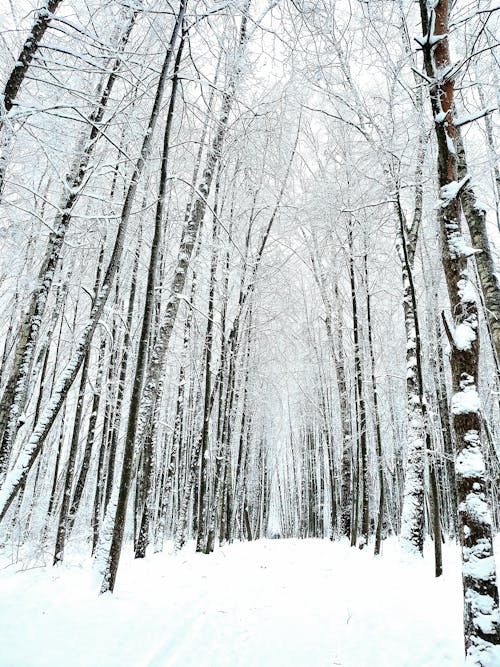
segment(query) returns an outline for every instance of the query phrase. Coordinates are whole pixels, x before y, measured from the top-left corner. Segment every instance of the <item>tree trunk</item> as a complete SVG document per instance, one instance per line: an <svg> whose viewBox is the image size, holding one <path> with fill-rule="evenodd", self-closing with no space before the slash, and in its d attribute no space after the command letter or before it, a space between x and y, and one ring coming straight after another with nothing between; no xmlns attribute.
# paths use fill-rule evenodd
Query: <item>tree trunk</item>
<svg viewBox="0 0 500 667"><path fill-rule="evenodd" d="M384 499L385 495L384 480L384 463L382 449L382 442L380 424L380 418L378 400L378 393L375 369L375 358L373 342L371 306L371 296L369 288L368 259L366 251L364 257L364 279L366 291L367 322L368 338L368 345L371 363L371 375L373 395L373 403L375 426L376 452L378 468L379 486L379 497L378 516L376 529L374 555L380 555L383 524L384 518Z"/></svg>
<svg viewBox="0 0 500 667"><path fill-rule="evenodd" d="M357 388L358 424L359 456L359 473L358 481L360 485L362 510L361 519L361 538L359 542L359 548L361 549L368 544L369 536L369 475L367 449L366 418L366 408L365 404L362 367L360 333L356 285L354 269L354 249L353 242L352 221L350 221L348 232L349 262L349 272L352 303L355 383ZM356 535L353 542L356 543Z"/></svg>
<svg viewBox="0 0 500 667"><path fill-rule="evenodd" d="M175 108L178 83L178 73L181 61L184 44L184 34L180 41L174 66L170 98L164 134L158 197L155 215L154 234L151 248L147 279L146 294L138 355L131 398L131 413L135 414L139 410L134 404L139 403L146 369L147 357L155 304L158 262L160 253L167 183L167 171L170 149L170 140ZM142 454L143 469L142 476L144 487L144 505L142 509L139 533L135 553L136 559L145 557L146 549L149 539L149 500L153 491L152 486L153 476L152 472L153 438L152 431L154 420L151 420L144 435ZM130 483L127 476L122 478L126 482ZM156 354L153 348L152 355Z"/></svg>
<svg viewBox="0 0 500 667"><path fill-rule="evenodd" d="M491 339L498 372L500 373L500 285L488 237L486 221L486 212L477 199L468 179L467 164L464 145L460 129L456 127L456 138L458 162L457 167L458 180L464 183L460 193L460 201L469 230L473 248L477 251L474 255L479 277L484 304L484 311Z"/></svg>
<svg viewBox="0 0 500 667"><path fill-rule="evenodd" d="M86 385L87 383L91 352L89 347L82 366L81 375L76 408L73 424L73 429L65 475L62 504L60 510L54 555L53 564L54 565L63 560L63 556L67 534L70 530L68 516L70 505L72 487L81 429L83 418L83 411ZM104 252L104 248L102 245L96 275L94 289L96 295L99 287Z"/></svg>

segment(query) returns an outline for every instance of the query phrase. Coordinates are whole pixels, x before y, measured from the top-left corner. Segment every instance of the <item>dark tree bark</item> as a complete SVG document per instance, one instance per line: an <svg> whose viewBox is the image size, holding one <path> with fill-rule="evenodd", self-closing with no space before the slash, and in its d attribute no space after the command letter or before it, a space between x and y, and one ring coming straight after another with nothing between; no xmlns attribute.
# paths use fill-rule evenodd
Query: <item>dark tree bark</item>
<svg viewBox="0 0 500 667"><path fill-rule="evenodd" d="M52 18L62 1L63 0L45 0L40 8L36 12L36 17L30 32L27 37L17 59L14 67L7 81L3 91L3 107L7 113L11 110L25 77L32 60L36 53Z"/></svg>
<svg viewBox="0 0 500 667"><path fill-rule="evenodd" d="M460 129L456 127L456 140L458 161L457 168L457 175L459 180L464 183L463 187L460 192L460 200L462 208L468 227L473 247L477 251L474 255L480 282L484 306L484 311L488 326L494 353L496 360L497 370L500 374L500 285L487 232L486 219L486 211L479 203L469 182L465 149Z"/></svg>
<svg viewBox="0 0 500 667"><path fill-rule="evenodd" d="M204 369L205 375L203 419L200 459L200 480L196 551L200 552L204 551L208 512L208 466L210 422L211 411L210 402L212 379L213 326L215 290L215 281L217 269L218 257L217 250L219 225L217 220L218 208L218 198L219 182L217 182L214 206L211 259L206 331L204 345Z"/></svg>
<svg viewBox="0 0 500 667"><path fill-rule="evenodd" d="M349 265L349 274L351 291L353 323L354 369L357 392L358 420L357 432L359 444L359 481L361 493L361 538L359 542L360 550L368 544L369 536L369 474L367 450L366 417L361 351L360 330L357 297L357 289L355 277L353 233L352 228L353 224L350 220L348 231ZM353 543L357 542L357 535L353 533Z"/></svg>
<svg viewBox="0 0 500 667"><path fill-rule="evenodd" d="M316 257L317 253L317 242L314 238L314 254L310 254L314 275L325 309L325 325L331 353L335 366L339 399L342 436L341 492L340 524L339 529L340 535L350 536L351 510L351 469L352 447L352 429L347 382L346 378L344 354L342 340L342 330L340 320L337 314L339 297L337 284L334 288L334 296L336 303L336 310L327 294L325 277L321 271ZM332 487L332 508L336 503L334 491ZM333 442L329 445L333 449ZM332 459L330 467L334 464Z"/></svg>
<svg viewBox="0 0 500 667"><path fill-rule="evenodd" d="M12 140L13 131L10 120L6 117L16 103L16 99L32 61L39 49L41 42L52 19L62 0L44 0L39 9L35 11L35 20L17 58L0 97L0 199L1 199L5 182L5 175L7 167L7 153Z"/></svg>
<svg viewBox="0 0 500 667"><path fill-rule="evenodd" d="M122 478L114 522L114 526L109 559L100 592L113 591L116 577L125 523L126 506L128 497L128 492L132 475L134 437L139 405L137 400L132 402L129 414L122 472ZM144 138L143 155L140 167L141 172L144 160L150 149L152 134L159 114L164 88L166 84L169 67L186 10L187 0L181 0L163 65L154 105L147 133ZM145 354L144 350L139 350L139 354ZM138 180L139 172L136 177Z"/></svg>
<svg viewBox="0 0 500 667"><path fill-rule="evenodd" d="M371 296L369 286L368 261L367 253L365 250L364 259L364 279L366 291L367 325L368 346L369 350L371 366L371 377L373 396L373 405L375 425L375 434L377 462L379 483L379 495L378 514L375 539L374 554L379 556L381 548L382 533L384 518L385 489L384 474L384 463L382 449L382 439L381 435L377 385L375 369L375 360L372 327Z"/></svg>

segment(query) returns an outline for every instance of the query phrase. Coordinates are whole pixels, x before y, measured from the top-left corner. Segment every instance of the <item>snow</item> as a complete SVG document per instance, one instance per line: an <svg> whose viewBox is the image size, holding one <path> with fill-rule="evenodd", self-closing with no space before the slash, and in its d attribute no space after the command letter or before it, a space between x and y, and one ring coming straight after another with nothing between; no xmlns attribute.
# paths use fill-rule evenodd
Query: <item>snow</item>
<svg viewBox="0 0 500 667"><path fill-rule="evenodd" d="M494 600L488 595L479 594L475 591L468 589L465 596L475 611L475 622L480 629L485 633L493 633L496 621L498 616Z"/></svg>
<svg viewBox="0 0 500 667"><path fill-rule="evenodd" d="M396 540L384 541L382 557L325 540L266 540L230 545L209 556L195 554L191 544L177 555L159 554L134 562L130 548L122 557L115 595L97 596L98 582L89 561L76 555L75 544L69 562L55 568L37 567L35 561L26 562L24 572L16 564L0 570L2 646L2 667L85 667L92 664L101 667L318 667L458 667L463 664L462 625L462 595L458 546L446 544L444 548L445 573L439 580L433 577L432 545L428 546L425 560L415 559L408 563L402 562Z"/></svg>
<svg viewBox="0 0 500 667"><path fill-rule="evenodd" d="M471 413L475 413L479 412L481 405L480 397L474 385L470 387L464 387L462 391L457 392L452 396L451 405L451 410L454 415Z"/></svg>
<svg viewBox="0 0 500 667"><path fill-rule="evenodd" d="M449 132L445 132L447 147L448 152L453 155L457 154L456 153L455 146L454 142L452 138L448 133ZM448 74L448 70L449 69L445 68L446 71L442 72L441 76L442 76L443 80ZM455 195L450 199L450 201L457 195L460 190L460 187L459 189ZM443 188L444 188L448 186L443 186ZM448 204L444 204L445 207ZM468 181L468 177L466 177L467 179Z"/></svg>
<svg viewBox="0 0 500 667"><path fill-rule="evenodd" d="M482 118L488 114L494 112L496 109L496 107L491 105L479 111L471 114L466 114L455 119L454 123L456 127L462 126L469 123L473 122Z"/></svg>
<svg viewBox="0 0 500 667"><path fill-rule="evenodd" d="M475 254L482 252L481 249L474 248L469 245L465 239L461 234L457 232L453 232L449 237L449 241L448 241L450 249L454 254L469 257ZM451 224L447 226L451 228Z"/></svg>
<svg viewBox="0 0 500 667"><path fill-rule="evenodd" d="M459 181L453 181L441 187L440 192L440 205L444 207L448 206L458 195L461 190L468 181L470 177L467 174L464 178Z"/></svg>
<svg viewBox="0 0 500 667"><path fill-rule="evenodd" d="M459 292L460 300L464 303L474 303L476 300L476 296L473 284L467 277L464 277L459 280L457 284Z"/></svg>
<svg viewBox="0 0 500 667"><path fill-rule="evenodd" d="M484 494L480 494L475 492L468 493L464 502L460 503L459 507L459 511L467 516L472 518L476 523L482 523L490 525L492 521L491 514L487 502L485 501Z"/></svg>
<svg viewBox="0 0 500 667"><path fill-rule="evenodd" d="M456 466L458 474L462 477L478 477L484 474L485 469L483 456L480 448L479 441L476 441L479 443L475 446L466 447L458 454L457 459Z"/></svg>
<svg viewBox="0 0 500 667"><path fill-rule="evenodd" d="M431 23L429 32L422 37L418 36L415 37L415 41L422 47L428 46L431 48L441 41L448 37L448 33L440 34L435 34L435 13L431 12Z"/></svg>
<svg viewBox="0 0 500 667"><path fill-rule="evenodd" d="M462 350L466 350L470 349L471 345L476 339L476 334L473 327L469 323L465 322L458 325L457 326L453 335L454 343L457 349Z"/></svg>

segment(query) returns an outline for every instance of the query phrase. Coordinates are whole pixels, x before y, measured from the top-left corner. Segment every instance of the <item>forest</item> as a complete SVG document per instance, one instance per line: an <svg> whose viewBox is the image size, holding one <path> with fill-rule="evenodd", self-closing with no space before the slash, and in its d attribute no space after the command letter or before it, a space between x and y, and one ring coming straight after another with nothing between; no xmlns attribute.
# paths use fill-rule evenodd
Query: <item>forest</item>
<svg viewBox="0 0 500 667"><path fill-rule="evenodd" d="M0 650L3 667L219 666L500 667L500 611L494 547L500 528L500 5L489 0L0 0L0 557L1 623L10 638ZM55 603L38 632L26 628ZM62 636L83 632L78 651ZM264 617L247 616L265 597ZM196 614L197 630L176 620ZM160 634L166 648L150 653ZM390 626L400 639L390 649ZM255 638L268 631L268 644Z"/></svg>

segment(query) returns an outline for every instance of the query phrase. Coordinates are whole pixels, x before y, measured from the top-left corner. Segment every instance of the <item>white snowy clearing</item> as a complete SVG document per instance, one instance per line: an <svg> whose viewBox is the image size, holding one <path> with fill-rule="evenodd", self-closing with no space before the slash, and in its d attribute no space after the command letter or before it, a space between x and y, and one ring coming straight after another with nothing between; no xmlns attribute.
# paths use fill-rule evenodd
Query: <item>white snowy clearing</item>
<svg viewBox="0 0 500 667"><path fill-rule="evenodd" d="M325 540L266 540L227 546L208 556L195 554L191 545L178 555L156 554L143 561L134 561L131 552L123 555L115 595L97 596L96 577L89 561L48 568L38 567L21 571L19 564L2 568L0 578L2 640L0 648L0 667L334 667L458 667L463 664L462 633L462 600L458 547L446 545L444 551L445 576L434 580L432 550L428 549L425 561L402 563L396 541L385 541L383 558Z"/></svg>

